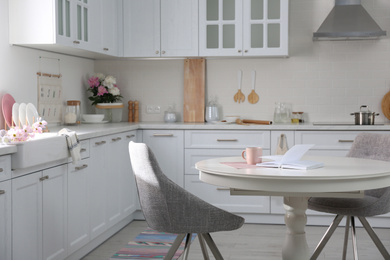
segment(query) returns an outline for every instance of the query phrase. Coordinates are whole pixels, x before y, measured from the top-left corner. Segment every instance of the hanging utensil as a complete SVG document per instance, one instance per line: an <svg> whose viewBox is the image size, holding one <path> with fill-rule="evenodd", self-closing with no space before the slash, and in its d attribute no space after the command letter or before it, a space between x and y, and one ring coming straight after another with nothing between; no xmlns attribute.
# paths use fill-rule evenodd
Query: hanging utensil
<svg viewBox="0 0 390 260"><path fill-rule="evenodd" d="M241 91L242 76L242 72L240 69L238 72L238 91L235 95L234 97L234 101L240 103L240 102L244 102L245 100L245 96Z"/></svg>
<svg viewBox="0 0 390 260"><path fill-rule="evenodd" d="M256 76L256 72L254 69L252 72L252 90L250 94L248 95L248 99L249 103L254 104L258 102L259 98L258 94L255 91L255 84Z"/></svg>

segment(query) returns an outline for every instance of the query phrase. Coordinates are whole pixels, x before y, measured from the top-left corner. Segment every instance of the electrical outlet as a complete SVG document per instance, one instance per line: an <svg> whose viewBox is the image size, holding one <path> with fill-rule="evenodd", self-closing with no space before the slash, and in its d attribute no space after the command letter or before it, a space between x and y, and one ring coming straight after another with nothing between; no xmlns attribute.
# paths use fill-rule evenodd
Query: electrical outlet
<svg viewBox="0 0 390 260"><path fill-rule="evenodd" d="M159 114L161 111L161 107L158 105L147 105L146 108L146 113L149 114Z"/></svg>

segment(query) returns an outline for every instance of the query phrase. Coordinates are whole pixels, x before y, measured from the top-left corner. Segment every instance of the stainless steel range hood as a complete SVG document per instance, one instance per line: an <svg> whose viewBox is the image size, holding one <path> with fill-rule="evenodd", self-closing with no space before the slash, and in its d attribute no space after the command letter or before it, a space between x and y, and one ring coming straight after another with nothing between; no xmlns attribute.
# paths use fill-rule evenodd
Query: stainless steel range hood
<svg viewBox="0 0 390 260"><path fill-rule="evenodd" d="M373 39L377 39L382 36L386 36L386 31L383 31L363 7L361 4L361 0L335 0L335 5L325 20L316 32L313 33L313 41L324 40L352 40Z"/></svg>

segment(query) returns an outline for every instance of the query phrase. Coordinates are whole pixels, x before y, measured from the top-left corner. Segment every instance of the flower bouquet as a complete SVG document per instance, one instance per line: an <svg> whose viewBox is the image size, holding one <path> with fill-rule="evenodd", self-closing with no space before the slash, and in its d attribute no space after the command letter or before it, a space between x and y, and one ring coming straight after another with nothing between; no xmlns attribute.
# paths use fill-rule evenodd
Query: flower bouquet
<svg viewBox="0 0 390 260"><path fill-rule="evenodd" d="M39 134L42 133L44 128L46 127L47 123L46 121L40 118L40 119L31 126L29 125L25 125L21 127L15 126L10 129L11 130L5 131L7 130L2 130L0 131L0 135L2 143L7 144L15 143L20 142L26 141L35 136L35 134Z"/></svg>
<svg viewBox="0 0 390 260"><path fill-rule="evenodd" d="M88 97L89 100L92 101L92 105L95 105L99 103L115 103L121 100L123 98L120 94L120 90L116 84L116 78L110 75L105 76L104 74L100 73L97 73L88 80L89 87L87 91L92 93L92 96Z"/></svg>

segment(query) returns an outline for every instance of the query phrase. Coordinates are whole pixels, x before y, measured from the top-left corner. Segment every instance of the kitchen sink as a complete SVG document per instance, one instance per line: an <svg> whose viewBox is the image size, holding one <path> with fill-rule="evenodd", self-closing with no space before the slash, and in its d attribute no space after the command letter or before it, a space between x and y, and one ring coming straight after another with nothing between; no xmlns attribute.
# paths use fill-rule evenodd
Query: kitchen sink
<svg viewBox="0 0 390 260"><path fill-rule="evenodd" d="M29 140L24 142L16 143L17 148L17 152L11 155L11 165L12 169L21 169L30 167L51 162L65 159L69 157L69 154L66 139L64 136L58 136L57 133L41 133L43 134L38 134L33 138Z"/></svg>

